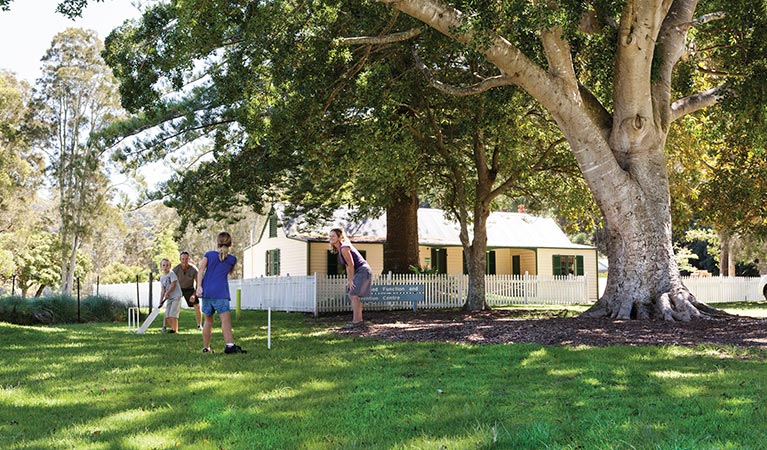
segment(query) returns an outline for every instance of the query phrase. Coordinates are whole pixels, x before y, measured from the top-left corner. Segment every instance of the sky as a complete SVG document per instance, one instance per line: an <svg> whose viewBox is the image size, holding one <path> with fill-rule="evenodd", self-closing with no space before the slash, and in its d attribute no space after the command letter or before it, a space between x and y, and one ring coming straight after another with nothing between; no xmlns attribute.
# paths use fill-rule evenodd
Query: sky
<svg viewBox="0 0 767 450"><path fill-rule="evenodd" d="M73 20L55 12L56 7L60 0L13 0L10 5L10 11L0 11L0 69L6 69L16 73L17 77L26 80L31 84L40 76L40 61L57 33L69 27L77 27L95 30L102 42L112 29L122 24L126 19L140 17L140 12L132 0L107 0L97 3L90 1L81 18Z"/></svg>
<svg viewBox="0 0 767 450"><path fill-rule="evenodd" d="M80 18L72 20L54 11L60 0L13 0L10 5L10 11L0 11L0 68L14 72L17 78L27 80L31 85L41 76L40 61L49 47L55 35L69 27L76 27L95 30L102 42L114 28L120 25L127 19L140 17L140 11L135 0L106 0L97 3L91 0ZM166 164L159 162L151 165L140 171L151 188L171 175ZM137 192L127 185L123 176L116 174L112 178L113 185L119 190L135 198Z"/></svg>

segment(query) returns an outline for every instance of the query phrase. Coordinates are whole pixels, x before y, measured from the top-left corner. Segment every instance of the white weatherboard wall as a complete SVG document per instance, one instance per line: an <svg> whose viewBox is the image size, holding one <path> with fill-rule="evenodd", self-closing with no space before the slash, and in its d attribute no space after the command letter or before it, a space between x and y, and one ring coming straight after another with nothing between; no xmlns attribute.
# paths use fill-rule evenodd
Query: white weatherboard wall
<svg viewBox="0 0 767 450"><path fill-rule="evenodd" d="M243 278L254 278L266 275L266 261L265 256L267 251L276 249L280 249L280 275L307 275L307 242L293 239L287 238L282 227L277 227L277 237L268 237L269 228L265 226L260 241L244 250Z"/></svg>

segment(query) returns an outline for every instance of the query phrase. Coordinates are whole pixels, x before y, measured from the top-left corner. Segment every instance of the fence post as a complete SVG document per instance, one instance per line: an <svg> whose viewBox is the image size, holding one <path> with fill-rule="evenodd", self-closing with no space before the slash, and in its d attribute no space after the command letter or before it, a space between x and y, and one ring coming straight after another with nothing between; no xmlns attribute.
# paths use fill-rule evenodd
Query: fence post
<svg viewBox="0 0 767 450"><path fill-rule="evenodd" d="M152 310L153 302L153 272L150 271L149 275L148 296L148 302L149 312L153 311Z"/></svg>
<svg viewBox="0 0 767 450"><path fill-rule="evenodd" d="M236 312L235 317L238 322L240 320L241 312L241 294L242 290L240 289L236 289Z"/></svg>
<svg viewBox="0 0 767 450"><path fill-rule="evenodd" d="M316 272L312 276L313 285L312 283L313 299L313 309L314 317L318 317L318 308L319 310L318 301L319 296L318 293L319 286L318 283L318 276Z"/></svg>
<svg viewBox="0 0 767 450"><path fill-rule="evenodd" d="M12 291L11 296L15 296L15 282L16 274L14 273L12 277Z"/></svg>
<svg viewBox="0 0 767 450"><path fill-rule="evenodd" d="M140 289L139 278L139 274L136 274L136 290L137 298L136 296L137 301L138 313L138 320L137 320L140 324L141 320L140 311Z"/></svg>
<svg viewBox="0 0 767 450"><path fill-rule="evenodd" d="M77 282L77 314L78 322L82 321L81 320L80 303L80 279L78 276L76 280Z"/></svg>

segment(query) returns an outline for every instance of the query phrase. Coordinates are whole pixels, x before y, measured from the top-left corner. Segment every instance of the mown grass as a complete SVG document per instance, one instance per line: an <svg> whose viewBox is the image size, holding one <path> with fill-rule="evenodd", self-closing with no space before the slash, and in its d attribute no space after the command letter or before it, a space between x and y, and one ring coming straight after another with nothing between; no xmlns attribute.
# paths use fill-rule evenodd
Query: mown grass
<svg viewBox="0 0 767 450"><path fill-rule="evenodd" d="M550 347L528 344L475 346L434 343L391 343L367 339L340 337L328 332L321 323L297 314L273 313L272 350L267 350L265 312L245 312L235 326L235 335L248 354L224 355L219 331L214 334L214 355L201 354L201 334L193 330L194 316L186 309L181 315L181 334L169 335L155 331L140 336L127 331L125 324L90 324L27 327L0 323L0 442L3 448L22 449L605 449L634 448L673 449L767 449L767 378L764 374L765 350L728 347Z"/></svg>

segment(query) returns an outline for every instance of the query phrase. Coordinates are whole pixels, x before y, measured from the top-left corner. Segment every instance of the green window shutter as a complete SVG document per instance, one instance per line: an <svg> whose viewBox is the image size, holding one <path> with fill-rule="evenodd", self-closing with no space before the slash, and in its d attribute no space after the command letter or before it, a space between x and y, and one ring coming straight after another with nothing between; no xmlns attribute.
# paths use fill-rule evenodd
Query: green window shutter
<svg viewBox="0 0 767 450"><path fill-rule="evenodd" d="M561 275L562 275L561 270L561 264L560 255L554 255L552 259L553 263L552 274L556 276Z"/></svg>
<svg viewBox="0 0 767 450"><path fill-rule="evenodd" d="M431 269L435 271L436 272L438 272L439 267L438 250L437 248L431 248Z"/></svg>
<svg viewBox="0 0 767 450"><path fill-rule="evenodd" d="M269 237L272 238L277 237L277 218L275 214L272 214L269 218Z"/></svg>
<svg viewBox="0 0 767 450"><path fill-rule="evenodd" d="M280 249L275 249L274 252L274 260L273 258L274 266L274 275L280 275Z"/></svg>
<svg viewBox="0 0 767 450"><path fill-rule="evenodd" d="M584 258L582 255L578 255L577 257L576 255L576 275L584 275Z"/></svg>
<svg viewBox="0 0 767 450"><path fill-rule="evenodd" d="M272 251L268 250L265 253L265 272L266 276L270 276L271 274L271 261L270 255L271 257L271 252Z"/></svg>
<svg viewBox="0 0 767 450"><path fill-rule="evenodd" d="M486 273L490 275L495 275L496 273L496 252L494 251L490 251L488 252L487 253L487 260Z"/></svg>

